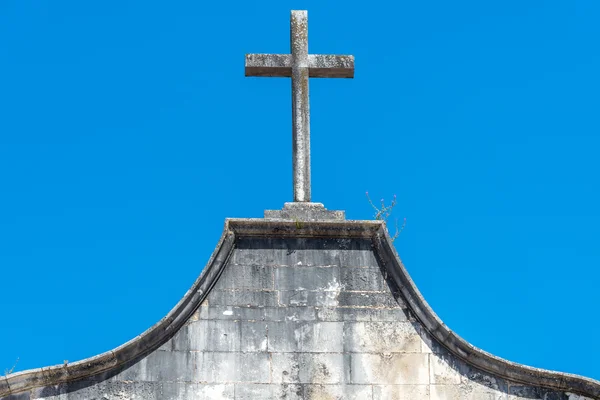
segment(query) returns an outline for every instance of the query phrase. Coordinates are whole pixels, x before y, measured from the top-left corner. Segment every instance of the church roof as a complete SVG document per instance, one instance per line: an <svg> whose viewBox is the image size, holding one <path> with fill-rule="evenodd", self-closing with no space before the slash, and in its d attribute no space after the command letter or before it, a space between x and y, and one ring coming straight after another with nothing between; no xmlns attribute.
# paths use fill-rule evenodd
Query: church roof
<svg viewBox="0 0 600 400"><path fill-rule="evenodd" d="M15 394L27 393L36 388L52 386L86 379L100 375L106 377L128 365L134 363L162 346L186 324L205 300L226 268L235 249L244 241L313 238L339 241L360 239L368 241L379 264L384 279L388 281L393 294L405 303L409 311L433 339L455 357L480 370L511 382L573 393L600 399L600 382L580 376L529 367L508 361L488 353L466 342L445 325L427 304L404 267L393 246L382 221L315 220L311 221L272 219L227 219L224 230L214 252L202 273L175 307L161 320L145 332L119 347L99 355L76 362L15 373L5 377L0 382L0 398Z"/></svg>

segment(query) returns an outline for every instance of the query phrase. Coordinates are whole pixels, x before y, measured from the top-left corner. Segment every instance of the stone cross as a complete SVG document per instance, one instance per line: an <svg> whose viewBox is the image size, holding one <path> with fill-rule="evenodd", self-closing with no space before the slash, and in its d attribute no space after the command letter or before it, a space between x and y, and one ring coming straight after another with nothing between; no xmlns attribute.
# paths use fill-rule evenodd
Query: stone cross
<svg viewBox="0 0 600 400"><path fill-rule="evenodd" d="M354 57L350 55L320 55L308 54L308 29L307 10L300 11L292 10L291 15L291 54L247 54L245 62L245 76L272 77L292 77L293 168L294 202L311 202L310 172L310 159L309 92L308 85L309 77L341 78L354 78Z"/></svg>

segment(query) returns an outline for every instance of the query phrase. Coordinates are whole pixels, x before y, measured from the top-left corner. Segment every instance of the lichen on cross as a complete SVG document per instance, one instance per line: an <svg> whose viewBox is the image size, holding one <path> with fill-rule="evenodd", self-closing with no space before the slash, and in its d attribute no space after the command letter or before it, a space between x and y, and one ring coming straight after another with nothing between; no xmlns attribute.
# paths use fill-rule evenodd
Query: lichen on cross
<svg viewBox="0 0 600 400"><path fill-rule="evenodd" d="M260 77L292 77L292 112L293 134L293 176L294 202L311 202L310 167L310 123L308 77L337 78L354 78L354 57L350 55L320 55L308 54L308 29L307 11L292 10L290 24L291 54L247 54L245 62L245 75Z"/></svg>

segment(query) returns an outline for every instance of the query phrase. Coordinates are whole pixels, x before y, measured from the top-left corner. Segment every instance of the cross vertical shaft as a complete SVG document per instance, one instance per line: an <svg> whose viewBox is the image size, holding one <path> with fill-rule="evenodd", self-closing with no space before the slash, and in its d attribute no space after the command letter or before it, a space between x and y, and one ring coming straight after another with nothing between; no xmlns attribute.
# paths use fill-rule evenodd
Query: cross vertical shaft
<svg viewBox="0 0 600 400"><path fill-rule="evenodd" d="M309 89L309 77L320 78L354 78L354 57L350 55L336 55L308 54L308 25L307 10L298 11L294 10L291 12L290 31L291 54L246 54L245 71L245 76L270 77L292 77L292 121L293 143L293 176L294 202L311 202L310 136Z"/></svg>
<svg viewBox="0 0 600 400"><path fill-rule="evenodd" d="M311 187L310 182L311 178L310 163L310 123L309 100L309 89L308 80L309 76L308 53L308 42L307 11L292 11L290 23L292 64L292 107L293 141L293 170L294 202L311 202Z"/></svg>

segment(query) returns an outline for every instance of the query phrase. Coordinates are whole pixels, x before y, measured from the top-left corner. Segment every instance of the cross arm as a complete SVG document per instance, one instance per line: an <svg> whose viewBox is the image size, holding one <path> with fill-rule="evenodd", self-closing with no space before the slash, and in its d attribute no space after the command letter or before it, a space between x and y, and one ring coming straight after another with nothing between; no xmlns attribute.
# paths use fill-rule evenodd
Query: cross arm
<svg viewBox="0 0 600 400"><path fill-rule="evenodd" d="M288 54L247 54L245 62L245 76L272 77L291 77L292 73L292 55ZM354 78L354 57L350 55L308 55L309 77L315 77L338 78Z"/></svg>
<svg viewBox="0 0 600 400"><path fill-rule="evenodd" d="M292 71L292 58L291 54L247 54L245 62L245 76L272 77L291 77Z"/></svg>
<svg viewBox="0 0 600 400"><path fill-rule="evenodd" d="M354 78L354 56L350 55L309 55L308 57L309 65L309 76L312 77L339 78Z"/></svg>

